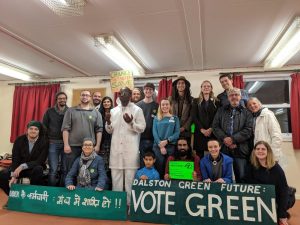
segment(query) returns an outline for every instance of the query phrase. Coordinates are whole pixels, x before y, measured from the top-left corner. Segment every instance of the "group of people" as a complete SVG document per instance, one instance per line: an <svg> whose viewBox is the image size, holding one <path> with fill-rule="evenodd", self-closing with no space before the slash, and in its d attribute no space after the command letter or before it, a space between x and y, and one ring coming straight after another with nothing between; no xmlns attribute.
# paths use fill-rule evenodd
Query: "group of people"
<svg viewBox="0 0 300 225"><path fill-rule="evenodd" d="M13 162L11 167L0 172L0 186L8 195L10 185L17 182L21 177L29 177L31 184L41 185L46 184L44 173L46 159L48 158L49 172L47 181L49 186L65 186L70 190L80 187L91 188L98 191L106 189L110 190L127 192L127 203L129 204L132 183L134 179L171 179L169 161L190 161L194 163L194 170L191 176L193 180L207 182L232 183L234 176L236 183L269 184L275 185L278 218L281 224L287 224L287 191L288 187L284 172L280 165L282 157L281 144L282 140L280 126L273 112L263 107L262 103L255 97L248 98L247 92L233 87L231 74L223 74L218 78L225 91L215 97L211 82L207 80L201 83L199 98L191 97L190 82L184 77L178 77L172 84L172 96L162 99L158 104L154 99L155 86L151 83L145 83L143 90L143 100L136 101L132 91L126 87L122 88L118 93L117 106L113 107L113 100L107 96L102 99L100 92L91 93L85 89L80 95L80 105L68 108L66 104L67 96L63 91L56 94L56 105L46 111L42 122L32 121L28 123L26 134L17 138L14 144L12 154ZM192 139L191 126L193 122L195 126L194 139Z"/></svg>

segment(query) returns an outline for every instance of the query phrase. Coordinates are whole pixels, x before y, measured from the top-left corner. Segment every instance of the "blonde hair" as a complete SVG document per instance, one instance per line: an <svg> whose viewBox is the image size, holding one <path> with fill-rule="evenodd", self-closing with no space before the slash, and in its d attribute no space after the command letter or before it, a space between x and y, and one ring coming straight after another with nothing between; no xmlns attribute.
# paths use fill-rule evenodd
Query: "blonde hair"
<svg viewBox="0 0 300 225"><path fill-rule="evenodd" d="M241 90L239 88L233 87L233 88L228 90L227 95L228 93L228 96L233 93L235 94L235 93L241 96Z"/></svg>
<svg viewBox="0 0 300 225"><path fill-rule="evenodd" d="M247 102L247 107L248 105L248 104L250 101L254 101L258 103L260 106L261 108L262 104L261 102L258 98L254 97L250 97Z"/></svg>
<svg viewBox="0 0 300 225"><path fill-rule="evenodd" d="M166 98L162 98L164 99L161 99L158 110L157 115L158 120L161 120L163 117L163 113L161 109L161 105L162 101L166 100L167 101L170 103L170 108L169 113L172 114L173 114L172 105L171 101L169 100L171 99Z"/></svg>
<svg viewBox="0 0 300 225"><path fill-rule="evenodd" d="M261 165L259 161L255 155L255 150L257 146L261 144L265 146L267 150L266 164L266 168L269 169L271 169L275 164L274 155L271 147L267 142L263 141L258 141L255 145L253 150L251 154L250 161L253 166L257 169L261 167Z"/></svg>
<svg viewBox="0 0 300 225"><path fill-rule="evenodd" d="M219 100L214 96L214 93L211 89L211 92L209 94L209 98L212 99L214 106L215 104L215 102ZM198 103L201 104L204 98L202 91L200 90L199 98ZM201 89L204 83L209 83L212 89L213 89L212 83L210 81L206 80L205 80L201 83L201 87L200 85Z"/></svg>

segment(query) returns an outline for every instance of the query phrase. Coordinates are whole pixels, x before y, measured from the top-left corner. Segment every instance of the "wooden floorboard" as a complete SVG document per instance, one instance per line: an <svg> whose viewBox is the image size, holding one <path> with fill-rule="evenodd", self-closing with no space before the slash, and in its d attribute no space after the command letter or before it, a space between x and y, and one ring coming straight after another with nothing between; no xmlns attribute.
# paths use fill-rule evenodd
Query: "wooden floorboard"
<svg viewBox="0 0 300 225"><path fill-rule="evenodd" d="M125 221L126 222L118 221L110 221L75 218L62 217L37 214L25 213L6 210L1 208L7 201L7 196L0 189L0 225L17 225L15 224L22 225L83 225L87 224L100 225L120 225L118 224L125 225L144 225L149 223L144 223ZM292 209L288 210L291 215L289 222L290 225L300 225L300 200L297 200L295 205Z"/></svg>

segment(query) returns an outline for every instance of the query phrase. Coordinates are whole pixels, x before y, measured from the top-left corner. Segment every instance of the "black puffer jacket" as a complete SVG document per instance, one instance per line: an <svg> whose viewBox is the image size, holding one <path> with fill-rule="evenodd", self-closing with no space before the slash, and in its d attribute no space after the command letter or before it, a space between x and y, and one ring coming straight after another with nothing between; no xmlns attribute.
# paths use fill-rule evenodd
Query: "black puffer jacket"
<svg viewBox="0 0 300 225"><path fill-rule="evenodd" d="M250 147L251 145L251 138L253 131L252 132L253 126L253 116L246 108L242 106L238 106L236 109L236 114L232 117L234 118L233 127L233 134L231 137L233 140L234 144L236 144L237 148L232 150L228 148L225 144L222 144L221 151L224 153L237 158L248 158L252 150ZM228 133L231 118L232 114L232 109L230 105L226 105L218 109L213 122L212 126L214 135L218 138L218 140L222 143L225 137L230 137Z"/></svg>

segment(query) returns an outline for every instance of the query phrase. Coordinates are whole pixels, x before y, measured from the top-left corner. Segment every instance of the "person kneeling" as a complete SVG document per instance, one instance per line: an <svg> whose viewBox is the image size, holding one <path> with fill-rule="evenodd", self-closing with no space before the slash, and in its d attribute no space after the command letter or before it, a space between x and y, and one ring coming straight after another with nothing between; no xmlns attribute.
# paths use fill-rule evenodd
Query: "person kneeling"
<svg viewBox="0 0 300 225"><path fill-rule="evenodd" d="M76 159L73 164L71 169L67 175L65 182L66 189L73 190L77 187L82 188L86 188L93 189L97 191L101 191L104 189L106 181L106 174L104 166L104 162L101 156L98 156L94 149L93 141L89 138L85 138L83 141L82 150L81 156ZM75 188L74 180L77 176L77 184Z"/></svg>
<svg viewBox="0 0 300 225"><path fill-rule="evenodd" d="M220 152L221 147L219 142L216 140L211 139L207 142L209 153L201 160L200 165L200 167L203 180L203 182L229 183L232 183L232 171L233 159L230 157Z"/></svg>
<svg viewBox="0 0 300 225"><path fill-rule="evenodd" d="M15 140L12 151L12 165L11 167L0 172L0 187L7 195L9 194L10 186L18 182L19 178L27 177L32 185L44 185L43 176L43 169L46 168L45 162L47 158L48 153L49 143L45 137L43 127L41 123L37 121L30 121L27 126L27 130L26 134L20 136Z"/></svg>
<svg viewBox="0 0 300 225"><path fill-rule="evenodd" d="M135 179L148 180L159 180L160 178L160 176L157 170L155 169L154 164L156 160L154 152L151 150L149 150L145 152L143 159L145 165L146 166L138 170L135 176Z"/></svg>
<svg viewBox="0 0 300 225"><path fill-rule="evenodd" d="M280 225L288 225L287 219L288 215L287 211L288 201L288 186L285 174L283 170L279 164L275 162L274 155L273 151L271 147L267 142L263 141L258 141L255 145L250 158L251 164L246 171L246 175L244 181L245 183L254 184L261 184L274 185L275 189L277 209L278 223Z"/></svg>
<svg viewBox="0 0 300 225"><path fill-rule="evenodd" d="M201 179L200 166L200 158L198 155L192 156L192 151L187 139L184 137L179 137L177 143L175 152L175 156L169 156L167 160L165 171L164 179L166 180L175 179L174 177L170 176L170 166L170 162L172 161L176 161L193 162L193 171L191 172L191 176L193 181L200 181ZM178 179L182 179L180 178L175 178Z"/></svg>

